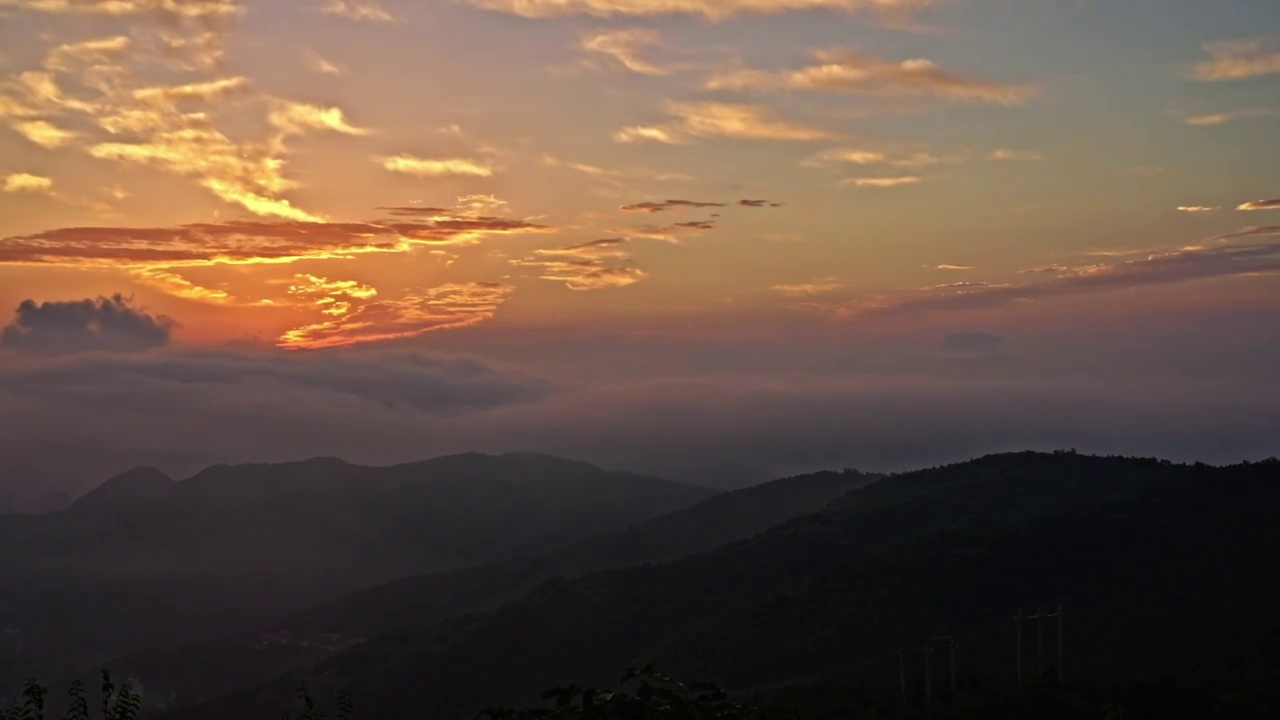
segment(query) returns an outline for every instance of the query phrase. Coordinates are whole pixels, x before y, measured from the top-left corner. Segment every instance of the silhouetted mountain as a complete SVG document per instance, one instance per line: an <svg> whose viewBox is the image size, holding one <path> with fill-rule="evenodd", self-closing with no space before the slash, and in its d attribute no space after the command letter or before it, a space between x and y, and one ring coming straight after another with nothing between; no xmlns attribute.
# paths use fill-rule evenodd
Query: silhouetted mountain
<svg viewBox="0 0 1280 720"><path fill-rule="evenodd" d="M0 515L21 513L34 514L41 514L63 510L70 506L72 499L72 488L69 483L28 466L2 465L0 469Z"/></svg>
<svg viewBox="0 0 1280 720"><path fill-rule="evenodd" d="M715 493L708 489L628 473L605 471L587 464L534 454L487 455L465 454L389 467L359 467L331 457L273 465L215 466L177 483L155 469L141 468L113 477L62 513L0 516L0 627L25 631L26 663L101 660L139 647L206 637L263 623L288 611L365 586L409 574L450 569L554 547L591 533L626 527L653 516L689 506Z"/></svg>
<svg viewBox="0 0 1280 720"><path fill-rule="evenodd" d="M1153 460L1020 453L896 476L848 493L822 511L793 520L753 538L664 564L591 573L575 579L556 579L493 611L387 633L326 660L305 673L315 687L348 687L367 716L383 719L469 715L486 703L533 701L542 689L570 682L609 686L623 667L652 660L684 677L704 677L737 689L871 668L884 684L897 682L896 648L945 635L961 636L965 668L1013 675L1015 608L1065 601L1068 612L1067 665L1077 677L1170 673L1205 677L1280 664L1274 644L1280 624L1271 614L1280 586L1270 569L1280 549L1273 508L1280 507L1280 462L1218 468L1179 465ZM274 717L277 703L291 697L298 678L286 678L173 714L182 720Z"/></svg>
<svg viewBox="0 0 1280 720"><path fill-rule="evenodd" d="M392 629L432 621L459 613L487 609L517 596L555 575L576 575L591 570L666 561L745 538L791 518L817 510L833 498L877 479L878 475L849 471L817 473L777 480L746 489L714 496L696 505L652 519L628 530L593 536L542 556L401 579L312 607L264 629L221 641L195 646L153 649L113 661L112 666L163 692L175 691L180 702L202 699L253 682L269 679L279 672L317 660L353 642Z"/></svg>

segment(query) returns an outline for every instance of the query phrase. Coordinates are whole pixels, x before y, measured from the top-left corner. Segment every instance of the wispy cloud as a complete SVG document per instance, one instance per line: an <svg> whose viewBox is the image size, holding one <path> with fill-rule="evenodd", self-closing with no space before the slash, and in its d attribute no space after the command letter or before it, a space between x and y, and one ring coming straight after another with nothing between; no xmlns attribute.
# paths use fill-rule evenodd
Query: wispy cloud
<svg viewBox="0 0 1280 720"><path fill-rule="evenodd" d="M394 22L396 18L385 9L379 0L328 0L321 9L324 14L356 20L373 22L386 23Z"/></svg>
<svg viewBox="0 0 1280 720"><path fill-rule="evenodd" d="M1208 127L1220 125L1225 123L1248 118L1267 117L1280 115L1280 110L1272 109L1250 109L1186 117L1183 121L1189 125L1199 127Z"/></svg>
<svg viewBox="0 0 1280 720"><path fill-rule="evenodd" d="M851 186L859 188L877 188L882 189L914 185L922 182L924 178L917 176L897 176L895 177L870 177L848 178L840 181L840 186Z"/></svg>
<svg viewBox="0 0 1280 720"><path fill-rule="evenodd" d="M823 295L843 289L846 284L833 278L829 277L807 282L775 285L770 289L784 295L797 297Z"/></svg>
<svg viewBox="0 0 1280 720"><path fill-rule="evenodd" d="M836 147L822 151L802 161L801 165L812 166L833 166L845 165L868 166L914 167L933 165L941 160L924 148L914 148L889 150L855 147Z"/></svg>
<svg viewBox="0 0 1280 720"><path fill-rule="evenodd" d="M300 102L279 99L268 115L268 122L286 134L304 134L312 130L327 130L349 135L368 135L369 130L351 125L347 120L342 109L335 107L323 107Z"/></svg>
<svg viewBox="0 0 1280 720"><path fill-rule="evenodd" d="M965 271L972 270L973 266L943 263L933 266L934 269L948 271Z"/></svg>
<svg viewBox="0 0 1280 720"><path fill-rule="evenodd" d="M683 144L688 141L678 133L680 131L658 126L627 126L616 131L613 136L615 141L621 143L648 142L657 142L665 144Z"/></svg>
<svg viewBox="0 0 1280 720"><path fill-rule="evenodd" d="M1192 76L1199 81L1238 81L1260 76L1280 73L1280 42L1275 38L1252 38L1216 42L1207 44L1203 48L1210 58L1197 64L1192 71Z"/></svg>
<svg viewBox="0 0 1280 720"><path fill-rule="evenodd" d="M216 265L285 264L305 260L346 259L365 254L406 252L420 246L472 244L487 236L552 232L555 228L523 220L458 214L434 208L416 215L392 212L402 218L384 222L350 223L245 221L145 228L111 227L73 227L4 238L0 245L0 264L30 264L74 267L171 268Z"/></svg>
<svg viewBox="0 0 1280 720"><path fill-rule="evenodd" d="M1280 210L1280 198L1272 199L1258 200L1246 202L1238 206L1236 210L1247 211L1276 210Z"/></svg>
<svg viewBox="0 0 1280 720"><path fill-rule="evenodd" d="M389 171L421 177L464 176L489 177L494 174L494 168L486 162L470 158L444 158L432 159L403 154L394 156L380 158L379 162Z"/></svg>
<svg viewBox="0 0 1280 720"><path fill-rule="evenodd" d="M51 178L24 173L14 173L4 178L3 191L7 193L46 193L52 191L54 183Z"/></svg>
<svg viewBox="0 0 1280 720"><path fill-rule="evenodd" d="M134 48L133 40L126 36L113 36L57 46L46 55L44 65L48 70L69 71L81 64L96 63L101 64L111 62Z"/></svg>
<svg viewBox="0 0 1280 720"><path fill-rule="evenodd" d="M1214 211L1218 209L1217 207L1199 206L1178 206L1177 210L1181 212L1192 214L1205 213Z"/></svg>
<svg viewBox="0 0 1280 720"><path fill-rule="evenodd" d="M536 250L533 256L511 261L514 265L536 267L539 278L563 283L568 289L581 291L623 287L640 282L646 278L647 274L630 263L632 258L625 246L627 241L622 238L607 238L564 247Z"/></svg>
<svg viewBox="0 0 1280 720"><path fill-rule="evenodd" d="M322 306L323 320L287 331L276 341L279 347L294 350L320 349L411 338L435 331L472 326L491 319L513 290L510 286L487 282L451 283L394 299L380 299L372 292L362 299L343 283L330 291L325 287L333 284L323 278L316 278L317 282L297 286L313 304L329 292L337 299ZM357 288L373 291L357 283L351 283Z"/></svg>
<svg viewBox="0 0 1280 720"><path fill-rule="evenodd" d="M18 133L34 144L47 149L57 149L69 144L79 137L79 133L62 128L44 120L34 120L15 123L12 127Z"/></svg>
<svg viewBox="0 0 1280 720"><path fill-rule="evenodd" d="M878 58L850 49L825 49L812 51L816 64L796 69L762 70L745 68L725 70L712 75L703 85L708 90L770 91L775 90L806 90L906 96L925 95L955 102L1007 105L1021 105L1039 92L1033 85L1007 83L945 71L929 60L913 59L897 62Z"/></svg>
<svg viewBox="0 0 1280 720"><path fill-rule="evenodd" d="M642 55L643 49L657 45L660 39L655 31L643 29L629 29L625 30L597 30L584 33L580 39L580 47L587 52L601 54L611 57L621 66L635 73L653 76L661 76L671 73L673 68L657 65L645 59Z"/></svg>
<svg viewBox="0 0 1280 720"><path fill-rule="evenodd" d="M313 51L309 51L306 56L307 64L309 68L318 73L335 77L345 76L347 72L346 68L325 58L321 55Z"/></svg>
<svg viewBox="0 0 1280 720"><path fill-rule="evenodd" d="M1039 161L1043 159L1042 155L1036 151L1007 149L1002 148L995 150L988 155L988 160L999 161Z"/></svg>
<svg viewBox="0 0 1280 720"><path fill-rule="evenodd" d="M1122 289L1163 285L1209 279L1280 273L1280 242L1273 241L1253 244L1227 244L1226 239L1250 236L1280 236L1280 228L1251 228L1239 233L1212 239L1209 243L1150 253L1135 258L1074 267L1052 266L1023 271L1035 275L1045 275L1045 279L1020 285L986 284L944 285L921 292L877 297L842 305L836 309L836 314L845 317L923 312L958 311L996 307L1018 302L1034 302L1059 297Z"/></svg>
<svg viewBox="0 0 1280 720"><path fill-rule="evenodd" d="M695 201L683 199L669 199L660 201L648 201L621 206L620 210L626 212L639 212L656 213L678 208L695 208L724 207L726 203L718 202Z"/></svg>
<svg viewBox="0 0 1280 720"><path fill-rule="evenodd" d="M137 16L150 14L165 16L176 19L211 19L237 17L243 14L245 8L234 0L3 0L0 7L6 6L19 9L57 14L105 15L119 17Z"/></svg>
<svg viewBox="0 0 1280 720"><path fill-rule="evenodd" d="M935 4L935 0L470 0L478 7L534 18L539 18L578 14L597 16L699 15L714 20L722 19L745 13L775 14L780 12L819 9L831 9L849 12L867 12L891 21L904 22L918 10Z"/></svg>
<svg viewBox="0 0 1280 720"><path fill-rule="evenodd" d="M722 138L742 140L813 141L829 139L833 136L828 131L773 118L769 110L758 105L711 102L672 102L667 103L666 110L676 121L660 126L635 126L624 128L615 133L614 139L619 142L653 141L671 144L686 142L691 138Z"/></svg>

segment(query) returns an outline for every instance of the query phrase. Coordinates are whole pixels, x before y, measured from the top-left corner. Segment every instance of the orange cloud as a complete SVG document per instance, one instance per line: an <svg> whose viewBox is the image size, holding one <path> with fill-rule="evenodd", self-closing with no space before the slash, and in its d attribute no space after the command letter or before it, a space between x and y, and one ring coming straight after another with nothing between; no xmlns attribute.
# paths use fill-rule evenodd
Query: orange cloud
<svg viewBox="0 0 1280 720"><path fill-rule="evenodd" d="M576 14L599 16L699 15L714 20L722 19L745 13L775 14L780 12L822 9L873 13L892 20L904 20L920 9L934 4L936 0L471 0L472 4L485 9L500 11L531 18L542 18Z"/></svg>
<svg viewBox="0 0 1280 720"><path fill-rule="evenodd" d="M704 88L710 90L768 91L773 90L808 90L886 95L928 95L955 102L1007 105L1021 105L1038 92L1032 85L1006 83L948 72L926 59L911 59L898 62L881 59L848 49L824 49L811 52L818 64L797 69L771 71L752 69L735 69L723 71L712 76L704 83Z"/></svg>
<svg viewBox="0 0 1280 720"><path fill-rule="evenodd" d="M12 126L14 130L33 143L47 149L55 149L65 146L79 137L79 133L60 128L45 120L35 120L16 123Z"/></svg>
<svg viewBox="0 0 1280 720"><path fill-rule="evenodd" d="M1237 210L1246 211L1275 210L1280 210L1280 198L1275 199L1271 199L1251 201L1242 204L1237 207Z"/></svg>
<svg viewBox="0 0 1280 720"><path fill-rule="evenodd" d="M471 244L488 235L554 231L549 226L501 218L456 216L417 222L353 223L240 221L236 222L193 224L163 228L74 227L48 231L32 235L9 237L0 242L0 264L33 264L81 267L168 268L225 264L291 263L301 260L348 258L371 253L406 252L420 245Z"/></svg>
<svg viewBox="0 0 1280 720"><path fill-rule="evenodd" d="M892 188L918 184L922 182L923 178L916 176L900 176L896 177L871 177L849 178L840 181L840 186L852 186L860 188Z"/></svg>
<svg viewBox="0 0 1280 720"><path fill-rule="evenodd" d="M772 118L770 112L762 106L714 102L681 102L671 101L666 104L666 111L677 120L662 126L634 126L623 128L615 133L614 140L620 142L654 141L669 144L688 143L690 138L711 137L745 140L813 141L832 138L831 132Z"/></svg>
<svg viewBox="0 0 1280 720"><path fill-rule="evenodd" d="M393 300L368 300L339 314L330 313L324 320L296 328L283 334L276 342L279 347L296 350L328 348L410 338L434 331L472 326L491 318L514 289L498 283L470 282L448 284Z"/></svg>
<svg viewBox="0 0 1280 720"><path fill-rule="evenodd" d="M831 293L843 289L845 285L834 278L825 278L818 280L802 283L773 285L771 289L781 294L795 297L821 295Z"/></svg>
<svg viewBox="0 0 1280 720"><path fill-rule="evenodd" d="M512 261L514 265L537 267L541 279L562 282L570 289L581 291L623 287L637 283L645 279L648 274L633 266L614 262L624 263L631 260L631 256L625 249L626 240L621 238L608 238L565 247L539 250L531 257Z"/></svg>

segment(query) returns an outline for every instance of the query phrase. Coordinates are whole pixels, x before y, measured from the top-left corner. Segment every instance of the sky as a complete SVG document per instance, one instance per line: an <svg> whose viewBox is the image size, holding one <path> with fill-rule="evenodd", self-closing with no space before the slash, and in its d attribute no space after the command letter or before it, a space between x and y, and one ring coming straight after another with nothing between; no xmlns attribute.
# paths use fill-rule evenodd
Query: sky
<svg viewBox="0 0 1280 720"><path fill-rule="evenodd" d="M904 468L1004 449L1068 447L1222 462L1277 454L1280 344L1280 6L1271 0L308 0L0 0L0 464L95 478L142 462L180 473L214 462L283 460L328 453L378 463L464 450L541 450L690 478L776 473L846 463L874 470Z"/></svg>

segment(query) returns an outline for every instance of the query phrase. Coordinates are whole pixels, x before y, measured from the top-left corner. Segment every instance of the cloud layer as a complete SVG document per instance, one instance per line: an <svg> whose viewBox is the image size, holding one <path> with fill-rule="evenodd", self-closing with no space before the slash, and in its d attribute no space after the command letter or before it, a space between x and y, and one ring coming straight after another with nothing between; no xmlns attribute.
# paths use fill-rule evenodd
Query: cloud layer
<svg viewBox="0 0 1280 720"><path fill-rule="evenodd" d="M57 355L89 351L136 352L162 347L168 344L173 323L168 317L151 315L133 306L130 300L118 295L78 301L52 301L39 303L29 299L19 304L12 322L0 329L0 349L34 355Z"/></svg>

